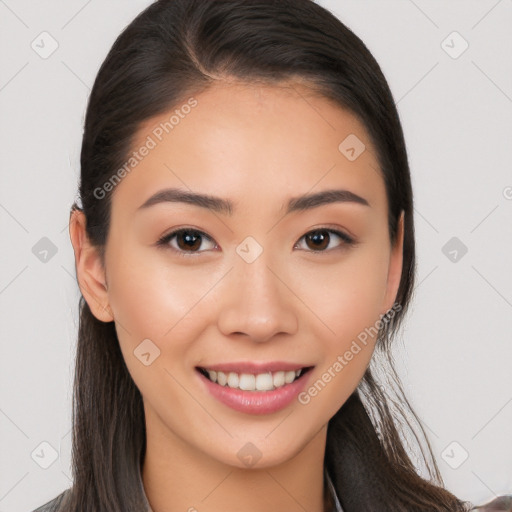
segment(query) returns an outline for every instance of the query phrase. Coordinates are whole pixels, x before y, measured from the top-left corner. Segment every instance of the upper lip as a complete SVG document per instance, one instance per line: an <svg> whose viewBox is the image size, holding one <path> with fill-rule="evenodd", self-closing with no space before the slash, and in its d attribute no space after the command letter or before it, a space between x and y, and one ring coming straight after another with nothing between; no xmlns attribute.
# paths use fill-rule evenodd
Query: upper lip
<svg viewBox="0 0 512 512"><path fill-rule="evenodd" d="M271 372L299 370L297 369L307 368L314 365L307 365L300 363L286 362L282 361L262 362L236 362L222 363L210 365L202 365L197 367L209 370L227 372L242 373L257 374Z"/></svg>

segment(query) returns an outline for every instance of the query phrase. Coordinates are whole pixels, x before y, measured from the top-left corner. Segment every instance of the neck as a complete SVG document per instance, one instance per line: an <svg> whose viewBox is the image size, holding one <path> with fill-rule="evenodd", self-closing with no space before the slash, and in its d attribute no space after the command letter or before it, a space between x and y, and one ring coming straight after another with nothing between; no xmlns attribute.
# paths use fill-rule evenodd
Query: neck
<svg viewBox="0 0 512 512"><path fill-rule="evenodd" d="M198 450L164 426L157 418L146 411L146 450L141 475L145 493L153 512L162 512L170 510L221 512L238 511L241 507L246 512L265 512L269 510L285 510L289 512L331 512L332 502L324 476L324 458L327 428L327 424L294 456L278 464L269 465L259 464L250 468L226 464ZM262 455L260 462L265 462Z"/></svg>

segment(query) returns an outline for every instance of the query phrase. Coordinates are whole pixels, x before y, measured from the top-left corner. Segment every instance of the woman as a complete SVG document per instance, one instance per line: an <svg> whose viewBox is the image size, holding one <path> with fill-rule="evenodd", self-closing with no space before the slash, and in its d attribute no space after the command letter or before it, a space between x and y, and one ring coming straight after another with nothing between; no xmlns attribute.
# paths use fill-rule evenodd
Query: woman
<svg viewBox="0 0 512 512"><path fill-rule="evenodd" d="M84 511L244 510L375 511L467 511L472 507L445 490L427 438L404 396L392 365L391 342L409 305L414 282L415 256L412 191L404 138L392 95L380 68L363 43L333 15L310 0L159 0L142 12L117 39L98 73L87 108L81 156L80 201L71 210L70 231L81 293L73 418L73 486L39 510ZM396 427L405 420L412 434L425 437L425 448L418 443L420 464L424 464L430 478L422 478ZM395 376L395 389L378 383L376 370Z"/></svg>

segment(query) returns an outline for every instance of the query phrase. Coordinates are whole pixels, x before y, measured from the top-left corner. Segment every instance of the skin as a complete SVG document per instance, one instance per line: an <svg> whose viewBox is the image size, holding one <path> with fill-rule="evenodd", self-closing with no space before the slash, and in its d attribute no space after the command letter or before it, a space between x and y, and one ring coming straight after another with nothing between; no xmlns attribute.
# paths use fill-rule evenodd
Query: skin
<svg viewBox="0 0 512 512"><path fill-rule="evenodd" d="M401 216L397 244L391 247L387 225L387 199L374 148L364 127L353 115L299 83L277 86L249 85L225 81L196 96L198 104L115 188L112 198L112 216L103 269L96 249L86 240L84 215L77 211L71 216L70 231L80 288L95 317L106 322L114 320L125 362L143 397L147 432L147 447L142 474L145 491L153 510L237 511L258 512L276 510L320 512L324 510L323 475L327 423L355 389L370 361L376 340L370 337L366 346L306 405L293 401L287 408L272 414L254 415L237 412L217 401L202 385L193 367L239 360L273 361L284 360L315 366L307 381L313 385L359 335L394 305L402 268L403 220ZM232 217L182 203L163 203L138 211L138 207L153 193L169 186L231 199L236 205ZM370 207L352 203L334 203L287 215L283 213L289 197L343 187L367 199ZM192 258L180 257L172 248L186 250L175 236L167 249L155 244L161 236L179 227L198 229L206 234ZM325 225L353 236L358 244L349 247L333 233L320 251L303 235ZM349 161L337 147L351 133L365 143L366 149L355 161ZM256 239L264 251L253 263L247 263L235 250L248 235ZM150 339L162 352L146 367L133 353L143 339ZM257 464L249 468L236 454L250 441L262 454ZM142 125L133 148L138 148L155 127L170 116L169 112Z"/></svg>

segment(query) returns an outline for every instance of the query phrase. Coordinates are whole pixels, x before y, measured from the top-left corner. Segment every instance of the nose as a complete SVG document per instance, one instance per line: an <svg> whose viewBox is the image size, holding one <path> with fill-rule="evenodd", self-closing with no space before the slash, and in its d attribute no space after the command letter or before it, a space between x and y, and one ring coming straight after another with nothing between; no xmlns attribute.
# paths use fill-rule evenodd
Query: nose
<svg viewBox="0 0 512 512"><path fill-rule="evenodd" d="M218 318L218 328L225 336L238 335L244 335L256 342L266 342L278 334L294 334L298 327L298 313L296 309L299 302L292 292L293 287L285 273L270 267L265 250L254 262L248 263L242 259L235 262L235 268L229 273L229 277L224 284L223 297Z"/></svg>

